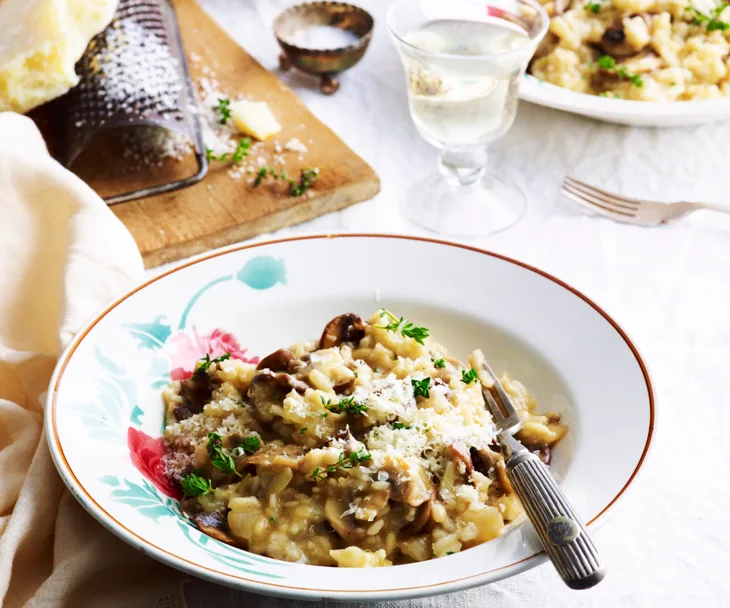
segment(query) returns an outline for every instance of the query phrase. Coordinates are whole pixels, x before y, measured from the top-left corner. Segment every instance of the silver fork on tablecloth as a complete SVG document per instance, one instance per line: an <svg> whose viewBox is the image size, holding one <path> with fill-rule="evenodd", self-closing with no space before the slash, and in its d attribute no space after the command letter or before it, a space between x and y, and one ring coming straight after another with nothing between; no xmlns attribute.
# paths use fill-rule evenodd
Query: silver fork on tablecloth
<svg viewBox="0 0 730 608"><path fill-rule="evenodd" d="M565 177L561 189L561 193L574 202L599 214L614 220L637 225L652 226L663 224L678 219L698 210L706 209L723 212L730 213L730 206L710 203L686 202L665 203L631 198L607 192L570 177Z"/></svg>
<svg viewBox="0 0 730 608"><path fill-rule="evenodd" d="M539 457L525 448L513 435L520 430L522 423L510 398L485 360L481 351L477 351L478 375L486 403L499 429L498 439L505 461L506 474L536 531L545 550L564 582L572 589L587 589L599 583L605 575L605 568L602 560L584 525L546 466Z"/></svg>

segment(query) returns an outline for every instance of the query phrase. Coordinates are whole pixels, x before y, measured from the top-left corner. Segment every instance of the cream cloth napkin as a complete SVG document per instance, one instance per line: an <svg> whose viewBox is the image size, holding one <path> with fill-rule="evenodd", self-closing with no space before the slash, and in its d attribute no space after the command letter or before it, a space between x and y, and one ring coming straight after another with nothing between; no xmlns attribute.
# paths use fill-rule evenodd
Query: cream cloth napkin
<svg viewBox="0 0 730 608"><path fill-rule="evenodd" d="M30 119L11 113L0 113L0 597L5 608L28 607L178 608L182 606L182 576L124 544L91 518L67 491L52 462L43 430L43 406L49 380L60 350L91 315L142 278L143 264L131 235L90 188L50 158L42 137Z"/></svg>

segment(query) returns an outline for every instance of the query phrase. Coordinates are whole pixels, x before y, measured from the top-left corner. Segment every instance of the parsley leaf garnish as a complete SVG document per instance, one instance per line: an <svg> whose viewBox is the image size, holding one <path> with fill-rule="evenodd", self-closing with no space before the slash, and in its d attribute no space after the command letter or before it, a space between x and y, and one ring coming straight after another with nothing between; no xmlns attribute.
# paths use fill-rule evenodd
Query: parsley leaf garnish
<svg viewBox="0 0 730 608"><path fill-rule="evenodd" d="M226 98L219 98L218 101L219 102L217 106L214 106L214 110L218 112L221 116L220 120L220 124L226 124L227 120L231 117L231 111L229 107L231 103L230 99Z"/></svg>
<svg viewBox="0 0 730 608"><path fill-rule="evenodd" d="M343 452L339 454L339 456L338 461L333 465L329 465L329 466L325 468L328 473L334 473L339 466L343 465L345 457L344 456L344 452Z"/></svg>
<svg viewBox="0 0 730 608"><path fill-rule="evenodd" d="M393 429L399 430L400 429L412 429L411 425L407 425L403 423L399 422L393 422L392 425Z"/></svg>
<svg viewBox="0 0 730 608"><path fill-rule="evenodd" d="M584 7L586 11L589 11L595 14L599 14L602 6L600 2L588 2Z"/></svg>
<svg viewBox="0 0 730 608"><path fill-rule="evenodd" d="M430 396L429 388L431 379L429 376L421 380L411 379L414 392L414 396L418 397L419 396L426 398Z"/></svg>
<svg viewBox="0 0 730 608"><path fill-rule="evenodd" d="M477 381L477 371L472 368L468 370L461 370L461 381L468 385Z"/></svg>
<svg viewBox="0 0 730 608"><path fill-rule="evenodd" d="M399 332L405 336L413 339L420 344L423 345L425 340L429 335L429 330L424 327L416 327L412 322L406 321L402 316L398 319L393 315L387 311L384 310L381 314L381 316L387 316L390 320L389 324L382 328L397 333Z"/></svg>
<svg viewBox="0 0 730 608"><path fill-rule="evenodd" d="M726 2L721 2L719 5L712 9L710 15L705 14L698 11L694 8L690 6L686 7L685 10L694 13L692 24L698 26L704 24L708 31L713 31L717 30L721 31L725 31L730 28L730 24L719 19L720 16L728 5Z"/></svg>
<svg viewBox="0 0 730 608"><path fill-rule="evenodd" d="M248 136L244 138L240 139L235 150L232 154L230 160L234 163L238 163L242 161L244 157L250 156L249 155L251 144L251 140ZM206 157L209 161L212 160L223 162L227 161L230 153L226 152L216 156L211 148L206 148Z"/></svg>
<svg viewBox="0 0 730 608"><path fill-rule="evenodd" d="M212 148L206 148L206 157L208 161L214 160L224 162L227 160L229 153L224 153L220 155L214 155Z"/></svg>
<svg viewBox="0 0 730 608"><path fill-rule="evenodd" d="M209 494L213 491L212 485L210 480L194 473L190 473L182 478L180 483L185 496L201 496Z"/></svg>
<svg viewBox="0 0 730 608"><path fill-rule="evenodd" d="M299 430L299 434L304 434L308 429L308 427L303 427Z"/></svg>
<svg viewBox="0 0 730 608"><path fill-rule="evenodd" d="M222 439L220 433L216 432L211 432L208 436L207 450L213 466L225 473L230 474L235 474L240 477L241 476L236 469L234 460L232 456L225 453L222 444Z"/></svg>
<svg viewBox="0 0 730 608"><path fill-rule="evenodd" d="M616 64L615 59L611 56L607 55L603 55L597 60L597 64L601 69L611 70L615 69Z"/></svg>
<svg viewBox="0 0 730 608"><path fill-rule="evenodd" d="M607 55L602 55L597 61L598 67L607 71L615 73L619 77L630 81L634 86L641 87L643 86L643 79L637 74L632 73L629 69L624 66L621 66L617 68L615 59L611 56Z"/></svg>
<svg viewBox="0 0 730 608"><path fill-rule="evenodd" d="M269 519L269 523L274 525L275 519L272 515Z"/></svg>
<svg viewBox="0 0 730 608"><path fill-rule="evenodd" d="M268 175L275 180L282 180L288 182L289 186L289 195L293 197L297 197L302 195L316 183L320 172L319 168L307 169L303 169L300 173L299 181L289 178L285 171L278 172L272 167L268 167L264 166L259 169L253 183L253 187L258 187Z"/></svg>
<svg viewBox="0 0 730 608"><path fill-rule="evenodd" d="M248 136L244 138L240 139L236 149L233 154L231 158L232 162L237 163L241 162L243 158L249 155L249 150L251 146L251 140Z"/></svg>
<svg viewBox="0 0 730 608"><path fill-rule="evenodd" d="M371 455L363 447L357 452L352 452L347 457L343 451L339 455L338 460L335 464L327 466L324 470L317 465L310 476L314 481L320 480L325 478L324 472L330 473L335 473L338 467L345 469L351 469L371 460Z"/></svg>
<svg viewBox="0 0 730 608"><path fill-rule="evenodd" d="M312 169L303 169L300 174L300 178L298 183L293 180L289 180L290 186L289 192L290 196L297 197L303 194L317 182L319 174L319 168L314 168Z"/></svg>
<svg viewBox="0 0 730 608"><path fill-rule="evenodd" d="M370 460L371 460L371 455L362 447L358 452L354 452L350 454L345 462L341 464L342 468L346 469L350 469L356 466L358 466Z"/></svg>
<svg viewBox="0 0 730 608"><path fill-rule="evenodd" d="M337 413L347 412L353 415L364 413L368 410L367 406L364 404L356 403L353 397L347 397L341 399L338 403L332 404L329 400L325 402L325 400L321 398L323 405L330 411Z"/></svg>
<svg viewBox="0 0 730 608"><path fill-rule="evenodd" d="M230 353L226 353L216 358L211 360L210 355L206 354L204 358L200 359L200 364L194 373L195 377L200 379L207 375L207 371L212 363L219 363L225 360L230 359Z"/></svg>
<svg viewBox="0 0 730 608"><path fill-rule="evenodd" d="M242 455L251 455L257 451L261 447L261 442L258 436L254 435L249 435L244 439L240 445L232 450L232 454L238 457Z"/></svg>
<svg viewBox="0 0 730 608"><path fill-rule="evenodd" d="M444 368L446 365L445 359L441 358L435 361L432 357L431 361L432 361L435 368Z"/></svg>

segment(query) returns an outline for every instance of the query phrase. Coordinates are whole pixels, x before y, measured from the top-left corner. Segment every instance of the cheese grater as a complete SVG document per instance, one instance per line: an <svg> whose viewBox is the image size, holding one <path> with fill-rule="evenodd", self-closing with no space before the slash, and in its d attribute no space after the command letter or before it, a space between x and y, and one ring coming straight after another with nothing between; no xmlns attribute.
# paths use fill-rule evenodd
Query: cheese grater
<svg viewBox="0 0 730 608"><path fill-rule="evenodd" d="M205 176L208 168L192 86L174 8L168 0L120 0L115 16L109 26L92 40L76 67L81 82L65 97L62 107L63 118L60 122L60 160L68 168L97 134L113 129L139 127L160 127L186 136L194 149L198 171L184 179L114 195L105 199L108 205L173 191L195 184Z"/></svg>

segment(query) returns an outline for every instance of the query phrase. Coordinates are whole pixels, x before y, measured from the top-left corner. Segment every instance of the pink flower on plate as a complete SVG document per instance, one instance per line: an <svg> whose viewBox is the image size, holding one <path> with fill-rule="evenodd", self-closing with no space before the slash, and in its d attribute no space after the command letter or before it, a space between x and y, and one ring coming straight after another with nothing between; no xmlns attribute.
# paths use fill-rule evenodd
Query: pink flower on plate
<svg viewBox="0 0 730 608"><path fill-rule="evenodd" d="M501 17L507 13L508 12L495 6L487 5L487 12L488 16L490 16Z"/></svg>
<svg viewBox="0 0 730 608"><path fill-rule="evenodd" d="M242 349L238 340L231 334L215 328L211 333L201 336L194 327L191 334L179 332L168 339L167 344L169 348L168 356L171 362L171 380L183 380L191 377L197 361L204 358L207 353L212 359L228 353L234 358L251 363L258 363L259 357L246 357L247 349Z"/></svg>
<svg viewBox="0 0 730 608"><path fill-rule="evenodd" d="M131 426L128 430L128 446L132 463L139 472L165 495L177 500L182 498L180 491L172 485L166 473L162 458L165 453L165 445L162 437L153 438Z"/></svg>

